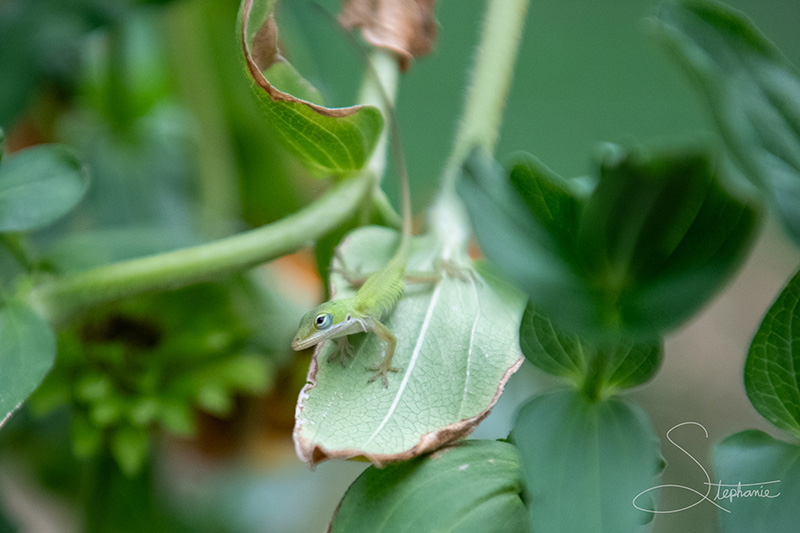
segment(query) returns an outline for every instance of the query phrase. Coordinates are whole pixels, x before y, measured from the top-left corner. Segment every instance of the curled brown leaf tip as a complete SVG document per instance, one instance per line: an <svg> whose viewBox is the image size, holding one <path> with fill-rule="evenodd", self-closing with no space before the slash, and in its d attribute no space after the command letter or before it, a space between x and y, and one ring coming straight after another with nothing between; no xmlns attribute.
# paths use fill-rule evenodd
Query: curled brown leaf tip
<svg viewBox="0 0 800 533"><path fill-rule="evenodd" d="M328 108L296 97L278 89L267 80L263 73L272 65L286 60L280 53L278 47L278 27L271 12L259 28L253 38L252 46L247 41L247 29L250 25L250 19L253 7L253 0L244 0L242 16L242 48L247 68L256 84L264 90L273 101L278 101L303 104L320 115L337 118L350 116L362 109L362 105L338 108Z"/></svg>
<svg viewBox="0 0 800 533"><path fill-rule="evenodd" d="M259 29L254 37L251 52L253 60L261 71L267 70L271 65L279 61L283 60L279 53L277 45L277 26L273 16L271 13L267 20Z"/></svg>
<svg viewBox="0 0 800 533"><path fill-rule="evenodd" d="M340 22L346 29L361 28L364 39L373 45L389 49L398 54L401 68L406 71L413 58L427 54L432 50L436 39L438 28L434 15L434 0L347 0L339 17Z"/></svg>

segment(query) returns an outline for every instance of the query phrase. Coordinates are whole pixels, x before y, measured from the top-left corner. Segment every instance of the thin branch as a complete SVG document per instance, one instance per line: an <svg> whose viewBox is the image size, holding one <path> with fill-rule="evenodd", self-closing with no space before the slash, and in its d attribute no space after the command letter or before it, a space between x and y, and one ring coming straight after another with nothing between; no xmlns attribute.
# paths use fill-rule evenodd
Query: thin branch
<svg viewBox="0 0 800 533"><path fill-rule="evenodd" d="M177 288L219 277L255 266L294 251L313 242L345 221L365 198L374 182L373 175L366 173L341 183L301 210L276 222L263 227L201 245L121 262L66 276L45 283L33 289L29 295L30 302L42 315L52 322L59 323L74 313L91 306L144 292Z"/></svg>

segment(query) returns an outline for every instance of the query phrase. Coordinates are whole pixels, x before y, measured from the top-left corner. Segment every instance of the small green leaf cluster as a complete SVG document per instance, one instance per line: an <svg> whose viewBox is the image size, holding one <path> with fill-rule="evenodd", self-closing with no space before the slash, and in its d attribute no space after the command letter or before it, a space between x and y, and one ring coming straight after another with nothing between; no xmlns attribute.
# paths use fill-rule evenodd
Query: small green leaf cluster
<svg viewBox="0 0 800 533"><path fill-rule="evenodd" d="M245 322L231 297L230 284L207 284L172 292L134 299L90 315L79 324L60 332L58 341L59 361L31 399L30 408L39 416L70 405L74 451L82 458L110 452L125 474L134 475L143 467L151 448L154 430L162 429L175 435L190 437L196 432L195 409L222 417L230 414L236 396L263 393L272 381L273 365L263 344Z"/></svg>
<svg viewBox="0 0 800 533"><path fill-rule="evenodd" d="M468 208L482 249L530 298L520 329L520 344L528 360L547 373L566 379L592 401L609 397L617 391L644 383L656 373L662 357L661 335L685 321L723 285L743 259L757 227L760 211L757 203L737 197L725 187L709 157L701 153L674 152L648 156L608 146L593 178L564 179L530 156L519 157L508 172L477 150L466 161L459 189Z"/></svg>

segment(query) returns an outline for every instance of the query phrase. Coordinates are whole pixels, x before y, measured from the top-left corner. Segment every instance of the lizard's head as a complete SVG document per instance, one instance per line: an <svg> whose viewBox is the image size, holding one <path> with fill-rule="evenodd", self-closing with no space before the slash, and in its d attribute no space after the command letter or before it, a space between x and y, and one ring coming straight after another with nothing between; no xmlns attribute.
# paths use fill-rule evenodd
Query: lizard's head
<svg viewBox="0 0 800 533"><path fill-rule="evenodd" d="M358 320L353 319L351 312L352 306L350 299L344 299L325 302L307 313L301 318L298 330L292 342L292 349L301 350L315 345L325 340L338 337L362 330L358 325Z"/></svg>

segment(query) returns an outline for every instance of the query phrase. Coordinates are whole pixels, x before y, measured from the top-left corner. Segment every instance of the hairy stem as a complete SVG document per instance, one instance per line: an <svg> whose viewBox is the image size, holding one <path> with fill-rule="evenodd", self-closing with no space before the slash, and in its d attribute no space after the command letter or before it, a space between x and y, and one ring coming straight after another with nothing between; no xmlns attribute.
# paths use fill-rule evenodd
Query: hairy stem
<svg viewBox="0 0 800 533"><path fill-rule="evenodd" d="M443 187L445 191L453 189L456 171L471 149L477 146L484 148L489 154L493 152L498 136L503 113L513 74L513 69L522 35L527 8L528 0L489 0L477 53L461 121L456 136L453 149L445 170Z"/></svg>
<svg viewBox="0 0 800 533"><path fill-rule="evenodd" d="M341 183L300 211L266 226L201 245L117 263L62 277L45 283L33 289L29 296L30 302L42 315L52 322L58 323L73 313L93 305L148 291L176 288L219 277L255 266L294 251L314 241L346 220L364 199L374 181L372 174L366 173Z"/></svg>
<svg viewBox="0 0 800 533"><path fill-rule="evenodd" d="M470 234L469 221L462 203L455 190L455 182L462 162L473 148L480 147L489 153L493 152L498 136L503 112L513 73L513 68L522 34L528 0L489 0L477 54L465 103L463 115L456 135L452 152L443 172L441 189L437 200L431 211L431 226L441 243L443 260L458 263L458 257L465 257Z"/></svg>

